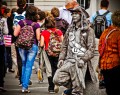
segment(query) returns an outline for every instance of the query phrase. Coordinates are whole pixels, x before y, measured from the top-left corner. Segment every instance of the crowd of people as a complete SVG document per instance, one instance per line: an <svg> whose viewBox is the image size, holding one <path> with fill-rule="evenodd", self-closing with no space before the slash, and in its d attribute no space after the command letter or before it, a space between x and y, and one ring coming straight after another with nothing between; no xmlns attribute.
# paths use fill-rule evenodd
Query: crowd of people
<svg viewBox="0 0 120 95"><path fill-rule="evenodd" d="M100 56L99 63L97 63L101 73L103 74L105 85L107 95L120 95L119 89L120 83L120 76L119 78L120 70L119 62L120 58L119 50L120 46L119 42L120 26L120 9L112 14L112 12L108 11L109 4L109 0L102 0L100 5L101 9L90 16L89 15L84 8L80 6L77 0L65 0L65 6L59 8L53 7L50 12L42 10L37 7L32 5L26 6L27 3L26 0L17 0L17 4L18 8L9 9L6 2L2 2L0 6L0 54L0 91L4 92L7 91L4 87L4 80L5 76L8 71L16 74L15 77L19 79L19 86L23 86L22 87L21 93L30 93L29 87L32 83L31 79L32 71L36 57L39 57L39 62L37 65L37 69L38 79L42 81L44 76L43 74L44 70L44 65L48 79L48 93L58 93L60 85L67 88L61 95L83 95L83 92L86 86L85 82L86 77L89 71L89 75L94 84L97 82L97 78L95 74L91 60L94 56L95 49L97 46ZM97 15L104 17L107 28L101 31L103 32L97 36L98 30L96 30L97 20ZM9 37L9 45L6 45L5 37ZM15 66L15 71L13 68L13 62ZM104 22L102 20L100 24ZM98 40L98 44L96 43Z"/></svg>

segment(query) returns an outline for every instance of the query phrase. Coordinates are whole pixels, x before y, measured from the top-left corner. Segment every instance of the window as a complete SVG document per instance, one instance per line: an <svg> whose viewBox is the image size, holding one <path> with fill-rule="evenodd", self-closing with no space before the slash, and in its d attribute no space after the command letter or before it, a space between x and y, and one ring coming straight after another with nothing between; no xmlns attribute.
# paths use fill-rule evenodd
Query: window
<svg viewBox="0 0 120 95"><path fill-rule="evenodd" d="M90 0L77 0L80 5L81 6L86 9L88 9L90 5Z"/></svg>
<svg viewBox="0 0 120 95"><path fill-rule="evenodd" d="M34 5L34 0L27 0L27 6Z"/></svg>

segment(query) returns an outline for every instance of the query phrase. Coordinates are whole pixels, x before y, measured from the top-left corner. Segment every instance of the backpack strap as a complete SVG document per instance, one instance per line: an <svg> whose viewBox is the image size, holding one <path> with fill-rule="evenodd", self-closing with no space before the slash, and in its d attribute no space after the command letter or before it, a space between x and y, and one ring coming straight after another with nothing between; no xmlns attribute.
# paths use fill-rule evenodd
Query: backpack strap
<svg viewBox="0 0 120 95"><path fill-rule="evenodd" d="M107 10L104 14L101 15L105 16L111 11ZM100 15L99 11L96 11L96 14L99 15Z"/></svg>
<svg viewBox="0 0 120 95"><path fill-rule="evenodd" d="M99 11L96 11L96 14L99 15Z"/></svg>
<svg viewBox="0 0 120 95"><path fill-rule="evenodd" d="M108 10L102 15L105 16L111 11Z"/></svg>

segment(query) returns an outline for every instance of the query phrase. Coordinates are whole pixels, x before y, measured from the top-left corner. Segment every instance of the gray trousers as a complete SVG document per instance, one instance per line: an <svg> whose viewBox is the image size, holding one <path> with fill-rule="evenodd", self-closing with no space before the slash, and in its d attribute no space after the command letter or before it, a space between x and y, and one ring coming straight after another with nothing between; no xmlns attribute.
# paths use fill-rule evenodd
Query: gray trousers
<svg viewBox="0 0 120 95"><path fill-rule="evenodd" d="M72 88L73 89L72 92L73 95L83 95L83 88L80 84L79 86L79 79L78 79L75 67L75 64L73 64L69 62L65 63L59 70L58 68L54 76L53 81L56 85L63 86L69 89ZM85 77L86 69L87 69L87 65L85 65L82 69L83 74L84 76L82 77Z"/></svg>

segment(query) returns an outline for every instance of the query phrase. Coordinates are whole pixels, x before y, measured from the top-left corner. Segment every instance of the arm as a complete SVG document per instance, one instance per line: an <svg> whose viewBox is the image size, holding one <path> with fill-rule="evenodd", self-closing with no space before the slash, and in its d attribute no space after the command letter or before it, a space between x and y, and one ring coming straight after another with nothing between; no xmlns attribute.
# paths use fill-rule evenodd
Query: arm
<svg viewBox="0 0 120 95"><path fill-rule="evenodd" d="M41 34L40 45L40 47L44 47L44 38Z"/></svg>
<svg viewBox="0 0 120 95"><path fill-rule="evenodd" d="M36 38L39 42L40 38L40 28L36 29Z"/></svg>
<svg viewBox="0 0 120 95"><path fill-rule="evenodd" d="M8 30L7 19L6 18L2 18L2 19L4 22L3 34L8 34Z"/></svg>
<svg viewBox="0 0 120 95"><path fill-rule="evenodd" d="M15 37L19 35L21 28L19 24L18 24L14 30L14 35Z"/></svg>
<svg viewBox="0 0 120 95"><path fill-rule="evenodd" d="M63 42L64 37L63 36L62 34L60 37L62 42Z"/></svg>
<svg viewBox="0 0 120 95"><path fill-rule="evenodd" d="M86 32L88 32L87 45L87 50L84 55L81 59L83 59L85 62L89 60L94 57L95 43L95 37L93 29L89 28L91 29L88 31Z"/></svg>

